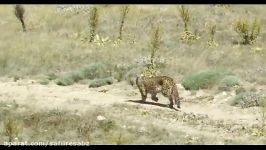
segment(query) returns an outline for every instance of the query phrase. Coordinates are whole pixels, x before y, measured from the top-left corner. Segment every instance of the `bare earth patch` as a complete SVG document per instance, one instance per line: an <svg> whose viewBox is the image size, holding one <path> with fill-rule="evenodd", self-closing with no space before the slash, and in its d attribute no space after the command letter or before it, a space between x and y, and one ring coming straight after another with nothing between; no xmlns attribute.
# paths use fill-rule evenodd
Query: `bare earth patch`
<svg viewBox="0 0 266 150"><path fill-rule="evenodd" d="M177 111L169 109L168 106L169 101L161 95L158 95L160 100L156 103L148 98L145 104L139 103L140 95L137 88L130 86L123 82L118 83L97 88L89 88L88 85L76 84L69 86L59 86L53 83L47 85L43 85L31 80L19 80L16 82L9 80L5 80L1 79L0 88L0 101L5 102L15 101L17 104L27 106L34 111L44 110L47 111L56 109L72 111L82 114L93 108L105 109L105 112L111 111L112 115L121 118L125 121L131 122L135 120L139 124L143 124L143 126L150 126L147 124L155 124L167 130L171 133L173 131L182 131L188 134L188 139L190 134L199 135L203 138L213 138L218 140L210 141L219 144L225 144L226 139L231 139L238 138L240 143L251 143L249 144L264 143L260 140L251 142L247 140L252 138L253 126L259 124L260 118L259 108L253 107L246 109L242 109L237 107L233 107L228 104L228 101L234 96L233 92L220 93L214 96L208 95L208 91L199 91L202 93L193 95L181 88L180 89L180 95L185 99L181 104L181 110ZM197 141L202 144L213 144L211 143ZM142 117L139 118L140 113Z"/></svg>

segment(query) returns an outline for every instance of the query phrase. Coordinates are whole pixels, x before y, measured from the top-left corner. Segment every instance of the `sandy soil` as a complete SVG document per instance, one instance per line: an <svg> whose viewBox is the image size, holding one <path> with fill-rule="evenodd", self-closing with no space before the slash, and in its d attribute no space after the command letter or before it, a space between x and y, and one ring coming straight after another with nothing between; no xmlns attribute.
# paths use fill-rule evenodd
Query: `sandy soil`
<svg viewBox="0 0 266 150"><path fill-rule="evenodd" d="M159 94L159 100L157 104L148 97L147 104L135 103L140 100L140 95L137 88L128 85L124 82L118 83L97 88L89 88L87 85L77 84L70 86L59 86L53 83L46 85L42 85L33 80L19 80L15 82L10 79L0 79L0 101L12 101L14 100L19 104L31 106L31 108L40 109L53 109L55 108L78 111L86 111L92 107L105 106L116 103L125 103L129 105L140 105L151 110L157 108L165 109L165 111L173 111L165 107L169 103L168 99ZM206 115L214 120L228 120L240 123L250 124L257 123L260 116L258 109L254 107L252 108L244 109L233 107L228 104L234 95L234 92L222 92L215 95L211 95L211 92L205 91L199 91L195 94L192 94L188 91L184 90L181 85L178 85L180 94L180 96L184 98L181 104L181 109L175 113L184 112Z"/></svg>

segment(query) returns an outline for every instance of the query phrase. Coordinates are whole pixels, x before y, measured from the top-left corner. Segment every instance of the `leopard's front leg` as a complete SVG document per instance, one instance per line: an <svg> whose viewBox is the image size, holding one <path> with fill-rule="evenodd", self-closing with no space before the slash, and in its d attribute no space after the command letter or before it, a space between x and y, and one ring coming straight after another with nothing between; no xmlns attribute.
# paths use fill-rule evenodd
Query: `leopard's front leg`
<svg viewBox="0 0 266 150"><path fill-rule="evenodd" d="M158 97L156 97L156 93L152 93L151 99L157 102L158 102Z"/></svg>
<svg viewBox="0 0 266 150"><path fill-rule="evenodd" d="M169 100L170 102L169 106L171 109L175 108L173 107L174 103L172 96L169 96Z"/></svg>

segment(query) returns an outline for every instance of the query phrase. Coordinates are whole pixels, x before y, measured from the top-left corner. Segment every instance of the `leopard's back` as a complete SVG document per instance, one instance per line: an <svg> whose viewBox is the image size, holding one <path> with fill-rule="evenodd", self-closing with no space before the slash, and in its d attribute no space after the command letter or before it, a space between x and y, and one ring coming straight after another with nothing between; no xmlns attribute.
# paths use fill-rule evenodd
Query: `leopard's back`
<svg viewBox="0 0 266 150"><path fill-rule="evenodd" d="M176 104L179 109L180 107L180 98L178 92L177 86L175 81L171 77L165 76L148 77L140 76L142 77L137 77L136 82L137 85L139 89L140 93L142 97L142 101L145 102L147 97L148 92L150 95L151 93L151 99L157 102L158 101L158 97L156 97L157 92L158 93L162 93L161 94L169 99L170 103L169 107L172 108L174 103Z"/></svg>
<svg viewBox="0 0 266 150"><path fill-rule="evenodd" d="M168 96L170 95L174 85L175 86L176 86L175 81L171 78L167 76L157 76L153 77L138 77L136 82L139 88L145 88L145 91L148 93L156 93L163 92L162 94L166 96Z"/></svg>

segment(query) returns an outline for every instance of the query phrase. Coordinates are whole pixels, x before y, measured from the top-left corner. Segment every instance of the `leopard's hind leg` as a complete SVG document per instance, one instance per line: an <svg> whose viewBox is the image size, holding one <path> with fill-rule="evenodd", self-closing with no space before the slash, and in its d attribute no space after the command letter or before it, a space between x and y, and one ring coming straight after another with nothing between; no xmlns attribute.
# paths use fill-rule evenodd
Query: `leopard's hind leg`
<svg viewBox="0 0 266 150"><path fill-rule="evenodd" d="M141 94L142 100L142 102L145 102L147 98L147 93L143 87L139 87L139 90Z"/></svg>
<svg viewBox="0 0 266 150"><path fill-rule="evenodd" d="M139 90L141 94L142 100L140 101L145 102L147 98L147 92L145 90L144 85L139 83L139 79L140 80L138 76L136 79L136 83Z"/></svg>
<svg viewBox="0 0 266 150"><path fill-rule="evenodd" d="M158 97L156 97L157 92L156 94L155 92L151 94L151 99L157 102L158 102Z"/></svg>

